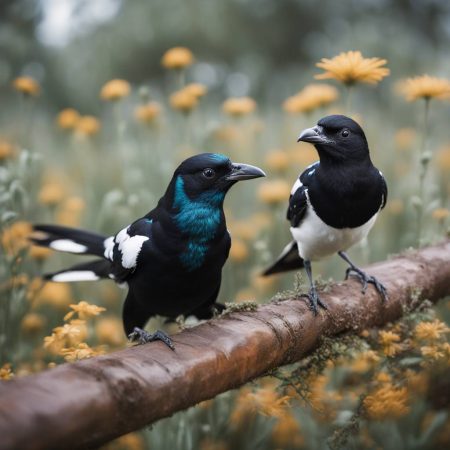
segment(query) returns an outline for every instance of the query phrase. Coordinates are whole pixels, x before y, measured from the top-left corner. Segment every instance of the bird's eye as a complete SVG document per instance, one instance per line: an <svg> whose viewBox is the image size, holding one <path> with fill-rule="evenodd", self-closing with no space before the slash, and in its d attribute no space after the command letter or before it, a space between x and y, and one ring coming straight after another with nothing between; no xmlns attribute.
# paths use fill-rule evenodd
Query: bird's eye
<svg viewBox="0 0 450 450"><path fill-rule="evenodd" d="M210 179L214 177L215 176L215 172L214 170L210 168L207 168L203 170L203 176L206 178Z"/></svg>
<svg viewBox="0 0 450 450"><path fill-rule="evenodd" d="M345 129L341 132L341 136L345 138L349 136L350 133L349 130Z"/></svg>

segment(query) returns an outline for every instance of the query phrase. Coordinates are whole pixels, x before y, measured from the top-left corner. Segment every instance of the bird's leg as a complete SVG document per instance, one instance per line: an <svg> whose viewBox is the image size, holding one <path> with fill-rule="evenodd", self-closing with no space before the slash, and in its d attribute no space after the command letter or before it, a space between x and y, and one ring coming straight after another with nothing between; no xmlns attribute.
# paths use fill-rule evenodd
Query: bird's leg
<svg viewBox="0 0 450 450"><path fill-rule="evenodd" d="M150 333L138 327L134 327L133 332L128 335L129 341L137 341L139 345L154 341L159 340L166 344L170 349L175 350L175 348L170 338L167 334L162 331L158 330L154 333Z"/></svg>
<svg viewBox="0 0 450 450"><path fill-rule="evenodd" d="M377 280L374 276L370 276L360 269L353 264L346 253L340 250L338 253L340 257L346 261L350 266L350 267L346 269L345 281L352 274L358 278L362 285L362 293L365 294L369 283L374 285L375 288L380 295L383 302L387 300L387 291L383 284Z"/></svg>
<svg viewBox="0 0 450 450"><path fill-rule="evenodd" d="M309 260L305 260L304 265L310 284L310 288L309 293L305 295L309 300L310 304L309 305L315 316L318 314L318 305L325 309L328 309L327 305L322 301L318 295L313 279L312 274L311 264Z"/></svg>

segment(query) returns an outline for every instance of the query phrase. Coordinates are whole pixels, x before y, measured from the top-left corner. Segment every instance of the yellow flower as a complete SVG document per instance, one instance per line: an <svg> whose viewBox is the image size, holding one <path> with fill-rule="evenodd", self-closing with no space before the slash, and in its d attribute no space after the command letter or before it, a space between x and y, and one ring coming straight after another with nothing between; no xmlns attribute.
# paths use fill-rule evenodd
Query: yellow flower
<svg viewBox="0 0 450 450"><path fill-rule="evenodd" d="M237 127L229 125L224 125L219 127L214 130L213 135L216 140L229 143L238 140L240 133Z"/></svg>
<svg viewBox="0 0 450 450"><path fill-rule="evenodd" d="M182 69L192 64L194 60L194 57L192 53L188 48L184 47L175 47L170 49L165 52L162 58L161 63L165 68L170 69Z"/></svg>
<svg viewBox="0 0 450 450"><path fill-rule="evenodd" d="M229 255L231 261L238 262L238 263L244 261L248 258L249 254L248 248L244 241L241 240L237 238L232 239L232 244Z"/></svg>
<svg viewBox="0 0 450 450"><path fill-rule="evenodd" d="M56 119L57 125L62 129L67 130L71 130L75 128L80 118L80 114L75 109L71 108L68 108L61 110Z"/></svg>
<svg viewBox="0 0 450 450"><path fill-rule="evenodd" d="M449 217L450 213L450 210L446 208L438 208L432 211L432 217L438 221L445 221L446 218Z"/></svg>
<svg viewBox="0 0 450 450"><path fill-rule="evenodd" d="M52 334L44 338L44 348L56 355L60 355L64 348L77 346L85 340L87 336L87 329L86 322L82 320L73 320L68 323L58 327L54 328Z"/></svg>
<svg viewBox="0 0 450 450"><path fill-rule="evenodd" d="M228 450L229 446L223 441L219 440L214 440L211 438L207 437L203 439L200 442L198 450Z"/></svg>
<svg viewBox="0 0 450 450"><path fill-rule="evenodd" d="M56 214L56 219L57 223L68 226L75 227L79 226L82 213L85 208L85 203L83 199L79 197L75 196L71 196L66 198L62 203Z"/></svg>
<svg viewBox="0 0 450 450"><path fill-rule="evenodd" d="M148 124L153 123L157 119L161 112L161 108L160 104L154 101L152 101L143 105L137 106L134 112L134 116L137 121Z"/></svg>
<svg viewBox="0 0 450 450"><path fill-rule="evenodd" d="M65 196L64 188L61 183L55 182L49 182L43 186L40 190L38 194L38 201L43 204L50 206L54 206L58 204L63 200Z"/></svg>
<svg viewBox="0 0 450 450"><path fill-rule="evenodd" d="M390 331L379 331L379 344L383 347L383 351L386 356L393 356L397 354L403 347L399 344L396 343L400 341L400 336L397 334Z"/></svg>
<svg viewBox="0 0 450 450"><path fill-rule="evenodd" d="M444 351L441 350L444 350L435 345L432 346L425 346L421 347L421 353L425 358L437 360L444 358L446 356Z"/></svg>
<svg viewBox="0 0 450 450"><path fill-rule="evenodd" d="M204 96L207 92L207 90L206 86L200 83L191 83L187 85L182 89L197 98Z"/></svg>
<svg viewBox="0 0 450 450"><path fill-rule="evenodd" d="M10 363L6 363L1 367L0 368L0 380L6 381L11 379L14 375L11 368L11 364Z"/></svg>
<svg viewBox="0 0 450 450"><path fill-rule="evenodd" d="M16 152L15 146L6 140L0 139L0 161L5 160L14 156Z"/></svg>
<svg viewBox="0 0 450 450"><path fill-rule="evenodd" d="M408 392L406 387L396 388L390 383L377 389L370 395L365 398L363 402L368 417L373 420L380 420L397 419L406 415L409 411L408 401L409 399Z"/></svg>
<svg viewBox="0 0 450 450"><path fill-rule="evenodd" d="M67 198L64 202L63 207L68 210L71 211L76 212L80 212L84 210L85 208L85 201L80 197L74 196L72 196Z"/></svg>
<svg viewBox="0 0 450 450"><path fill-rule="evenodd" d="M251 389L247 388L241 388L238 395L235 400L233 409L230 416L230 423L235 426L241 426L248 422L252 418L257 415L253 404L250 400Z"/></svg>
<svg viewBox="0 0 450 450"><path fill-rule="evenodd" d="M391 377L388 373L384 371L381 371L375 375L375 381L380 384L384 384L389 383L392 381Z"/></svg>
<svg viewBox="0 0 450 450"><path fill-rule="evenodd" d="M450 99L450 80L441 78L432 77L428 75L424 75L420 76L417 76L413 78L409 78L397 84L397 88L399 93L405 96L408 101L414 101L420 99L428 100L433 99L443 100L444 99Z"/></svg>
<svg viewBox="0 0 450 450"><path fill-rule="evenodd" d="M98 341L102 343L117 347L125 343L125 335L123 329L122 321L118 318L114 317L105 317L98 320L95 326L95 330Z"/></svg>
<svg viewBox="0 0 450 450"><path fill-rule="evenodd" d="M441 339L445 334L450 332L450 330L445 323L439 320L435 320L432 322L422 322L416 325L414 331L416 339L427 341L433 341Z"/></svg>
<svg viewBox="0 0 450 450"><path fill-rule="evenodd" d="M235 402L235 406L230 418L230 422L234 425L241 425L250 418L256 415L256 413L271 417L282 417L285 413L290 397L286 396L280 397L273 386L269 386L260 388L254 392L247 388L241 389L240 393Z"/></svg>
<svg viewBox="0 0 450 450"><path fill-rule="evenodd" d="M310 390L308 399L313 407L318 413L318 417L322 420L332 420L336 415L336 411L335 404L342 399L341 395L337 392L328 388L328 380L327 376L322 374L323 375L314 375L312 380L310 382Z"/></svg>
<svg viewBox="0 0 450 450"><path fill-rule="evenodd" d="M270 205L274 205L285 202L288 200L290 193L290 188L288 183L284 180L278 179L274 179L274 180L261 183L258 190L258 196L261 201L265 203Z"/></svg>
<svg viewBox="0 0 450 450"><path fill-rule="evenodd" d="M126 80L118 79L113 79L104 84L100 92L100 99L108 101L115 101L119 100L124 97L129 95L130 91L130 84Z"/></svg>
<svg viewBox="0 0 450 450"><path fill-rule="evenodd" d="M347 52L343 52L331 59L323 58L316 66L326 71L314 77L317 79L335 79L347 85L352 85L359 82L361 83L376 84L390 74L390 70L383 66L388 62L384 59L376 58L364 58L360 51L351 51Z"/></svg>
<svg viewBox="0 0 450 450"><path fill-rule="evenodd" d="M37 81L30 77L25 76L19 77L13 80L13 88L27 96L35 96L39 95L40 91L40 87Z"/></svg>
<svg viewBox="0 0 450 450"><path fill-rule="evenodd" d="M66 361L71 362L78 360L89 358L103 354L104 354L104 349L94 349L90 347L87 343L81 342L76 347L64 348L60 350L60 354L64 357Z"/></svg>
<svg viewBox="0 0 450 450"><path fill-rule="evenodd" d="M267 154L265 159L265 163L268 168L273 171L278 172L283 172L287 170L292 163L287 152L280 150L274 150Z"/></svg>
<svg viewBox="0 0 450 450"><path fill-rule="evenodd" d="M48 282L43 285L42 284L38 285L38 279L36 282L36 288L34 285L30 288L33 290L29 292L29 296L36 296L35 300L37 305L47 304L60 309L66 309L72 300L70 288L69 288L68 284L62 283L56 283Z"/></svg>
<svg viewBox="0 0 450 450"><path fill-rule="evenodd" d="M85 301L81 301L77 304L72 304L68 305L74 310L64 315L64 321L66 321L73 317L74 314L77 313L79 319L84 320L98 315L102 312L106 310L105 308L92 304L90 304Z"/></svg>
<svg viewBox="0 0 450 450"><path fill-rule="evenodd" d="M302 447L304 443L304 439L301 434L301 430L299 422L298 422L291 412L286 412L283 416L278 419L272 430L272 440L274 444L278 447L285 448L295 448Z"/></svg>
<svg viewBox="0 0 450 450"><path fill-rule="evenodd" d="M283 108L286 112L294 114L299 113L309 113L317 108L325 106L335 101L338 97L338 90L333 86L325 84L309 84L297 94L287 99L283 104Z"/></svg>
<svg viewBox="0 0 450 450"><path fill-rule="evenodd" d="M198 104L198 97L189 92L183 89L172 94L169 99L169 103L173 109L181 111L185 113L188 113L195 108Z"/></svg>
<svg viewBox="0 0 450 450"><path fill-rule="evenodd" d="M444 172L450 172L450 146L447 146L442 148L437 152L436 159L436 165L439 171Z"/></svg>
<svg viewBox="0 0 450 450"><path fill-rule="evenodd" d="M21 324L21 328L25 334L33 335L39 333L44 327L46 322L45 317L40 314L31 312L31 313L26 314L22 320Z"/></svg>
<svg viewBox="0 0 450 450"><path fill-rule="evenodd" d="M373 368L375 364L380 360L379 356L375 352L370 350L359 354L351 363L351 370L357 373L364 373Z"/></svg>
<svg viewBox="0 0 450 450"><path fill-rule="evenodd" d="M32 231L32 227L30 223L23 221L17 221L10 226L4 229L0 236L0 243L4 250L7 254L12 255L17 253L30 245L28 239Z"/></svg>
<svg viewBox="0 0 450 450"><path fill-rule="evenodd" d="M42 261L46 259L52 254L52 250L48 248L33 245L29 250L29 256L33 259L37 260L38 261Z"/></svg>
<svg viewBox="0 0 450 450"><path fill-rule="evenodd" d="M224 101L222 108L225 113L231 116L237 117L247 115L255 111L257 105L256 104L255 100L249 97L240 97L238 98L230 98Z"/></svg>
<svg viewBox="0 0 450 450"><path fill-rule="evenodd" d="M107 444L107 445L101 448L104 450L145 450L149 448L145 444L144 440L140 434L136 432L132 432L125 435Z"/></svg>
<svg viewBox="0 0 450 450"><path fill-rule="evenodd" d="M81 116L75 127L75 131L79 136L84 137L90 137L96 135L99 131L101 126L99 120L93 116L85 115L87 116Z"/></svg>

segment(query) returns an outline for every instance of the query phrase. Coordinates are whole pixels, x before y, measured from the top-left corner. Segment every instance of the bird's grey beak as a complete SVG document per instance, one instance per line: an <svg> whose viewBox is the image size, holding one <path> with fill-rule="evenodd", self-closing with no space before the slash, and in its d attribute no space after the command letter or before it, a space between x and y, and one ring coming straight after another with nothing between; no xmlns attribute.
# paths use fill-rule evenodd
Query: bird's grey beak
<svg viewBox="0 0 450 450"><path fill-rule="evenodd" d="M315 144L323 144L331 142L323 135L322 127L316 126L315 127L309 128L306 129L301 132L297 140L297 143L301 141L310 143Z"/></svg>
<svg viewBox="0 0 450 450"><path fill-rule="evenodd" d="M239 163L232 163L232 170L231 174L226 177L226 181L238 181L256 178L261 177L265 177L266 175L262 170L257 167L251 165Z"/></svg>

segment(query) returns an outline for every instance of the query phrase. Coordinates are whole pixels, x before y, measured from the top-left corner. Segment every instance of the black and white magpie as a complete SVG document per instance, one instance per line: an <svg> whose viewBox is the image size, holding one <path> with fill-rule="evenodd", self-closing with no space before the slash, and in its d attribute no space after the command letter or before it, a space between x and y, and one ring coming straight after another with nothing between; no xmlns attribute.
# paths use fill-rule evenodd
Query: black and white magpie
<svg viewBox="0 0 450 450"><path fill-rule="evenodd" d="M318 311L318 305L326 309L326 305L318 296L312 276L311 261L315 261L336 253L350 265L346 272L346 280L351 273L359 279L363 286L362 290L364 294L369 283L374 285L384 301L388 298L386 289L376 278L368 275L351 262L345 251L366 237L374 224L380 210L384 208L387 200L387 185L382 174L372 163L366 138L362 129L354 120L342 115L331 115L321 119L316 126L303 130L297 140L315 144L320 160L306 168L296 181L291 192L287 214L293 239L285 248L275 263L265 271L263 275L268 275L304 267L310 281L309 302L315 315Z"/></svg>
<svg viewBox="0 0 450 450"><path fill-rule="evenodd" d="M221 282L222 268L228 257L231 241L226 225L223 207L224 198L230 187L238 181L266 176L262 170L251 165L232 163L228 157L220 154L206 153L188 158L177 168L165 193L154 209L113 236L108 237L82 230L53 225L35 225L34 230L39 233L31 238L36 244L65 252L96 255L101 258L44 276L48 281L65 282L110 278L120 284L126 283L129 289L123 308L123 323L127 336L142 343L160 339L173 349L171 339L161 331L150 334L142 329L151 316L160 315L173 319L180 315L193 315L201 319L211 318L215 310L222 311L224 306L216 302Z"/></svg>

